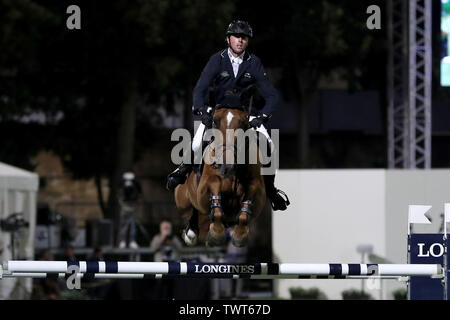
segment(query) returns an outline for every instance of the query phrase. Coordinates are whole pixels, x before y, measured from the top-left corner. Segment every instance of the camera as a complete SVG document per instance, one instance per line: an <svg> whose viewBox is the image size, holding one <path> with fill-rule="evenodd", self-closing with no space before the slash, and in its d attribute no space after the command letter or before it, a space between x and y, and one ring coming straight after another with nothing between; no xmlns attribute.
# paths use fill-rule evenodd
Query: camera
<svg viewBox="0 0 450 320"><path fill-rule="evenodd" d="M10 232L14 232L20 230L18 229L29 227L29 223L25 220L24 219L22 214L20 213L14 213L5 219L0 220L0 229L3 231Z"/></svg>
<svg viewBox="0 0 450 320"><path fill-rule="evenodd" d="M123 174L122 179L121 196L122 200L126 202L130 202L137 201L139 197L140 191L141 193L140 187L135 179L135 175L131 172L127 172Z"/></svg>

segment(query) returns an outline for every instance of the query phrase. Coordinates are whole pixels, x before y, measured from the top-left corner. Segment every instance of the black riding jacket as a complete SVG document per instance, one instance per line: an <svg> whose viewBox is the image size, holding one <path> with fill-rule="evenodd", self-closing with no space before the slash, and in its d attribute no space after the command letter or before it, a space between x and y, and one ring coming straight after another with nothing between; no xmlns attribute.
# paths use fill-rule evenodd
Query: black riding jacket
<svg viewBox="0 0 450 320"><path fill-rule="evenodd" d="M276 110L279 96L276 90L268 78L260 59L256 56L245 52L242 62L239 67L237 76L235 77L230 59L228 55L228 48L212 55L202 72L193 92L194 109L201 109L206 105L213 106L217 105L228 106L234 108L249 107L250 101L250 97L255 94L255 89L264 99L264 103L258 103L252 102L251 113L253 115L265 114L269 116Z"/></svg>

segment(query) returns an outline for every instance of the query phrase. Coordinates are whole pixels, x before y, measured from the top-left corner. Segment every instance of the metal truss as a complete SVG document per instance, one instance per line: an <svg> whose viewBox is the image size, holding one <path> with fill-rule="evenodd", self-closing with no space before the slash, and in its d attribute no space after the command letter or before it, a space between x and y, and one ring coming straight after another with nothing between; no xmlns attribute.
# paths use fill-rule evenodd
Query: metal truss
<svg viewBox="0 0 450 320"><path fill-rule="evenodd" d="M388 168L431 168L431 73L432 63L431 56L432 52L431 41L431 18L432 10L430 0L388 0L388 35L389 45L388 78Z"/></svg>

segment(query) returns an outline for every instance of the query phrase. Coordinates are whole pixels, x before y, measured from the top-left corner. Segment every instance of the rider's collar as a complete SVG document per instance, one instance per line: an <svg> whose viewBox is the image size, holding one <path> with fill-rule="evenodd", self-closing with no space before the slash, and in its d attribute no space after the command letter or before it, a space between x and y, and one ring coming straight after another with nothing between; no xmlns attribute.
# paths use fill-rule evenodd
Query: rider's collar
<svg viewBox="0 0 450 320"><path fill-rule="evenodd" d="M244 51L243 54L242 58L244 61L249 60L250 60L252 56L246 51ZM229 52L229 48L227 48L223 50L220 54L221 57L224 58L225 58L225 55Z"/></svg>
<svg viewBox="0 0 450 320"><path fill-rule="evenodd" d="M239 56L235 57L232 53L230 48L229 47L227 52L231 62L238 63L236 64L241 64L243 62L244 56L246 52L245 51L240 54Z"/></svg>

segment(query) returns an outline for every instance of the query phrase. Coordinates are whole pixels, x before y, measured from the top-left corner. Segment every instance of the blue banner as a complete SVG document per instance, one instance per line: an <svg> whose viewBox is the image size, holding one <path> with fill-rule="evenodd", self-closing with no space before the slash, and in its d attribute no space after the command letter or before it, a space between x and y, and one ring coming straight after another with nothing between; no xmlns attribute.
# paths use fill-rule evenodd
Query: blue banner
<svg viewBox="0 0 450 320"><path fill-rule="evenodd" d="M411 234L410 241L411 264L439 264L443 265L444 246L443 245L443 234ZM443 284L442 279L434 279L426 277L411 277L410 282L410 300L443 300ZM447 248L449 242L447 238Z"/></svg>

